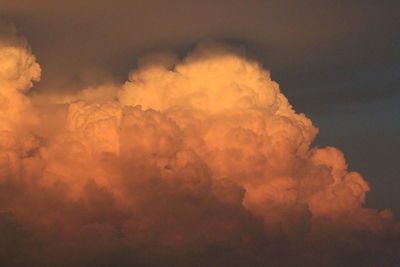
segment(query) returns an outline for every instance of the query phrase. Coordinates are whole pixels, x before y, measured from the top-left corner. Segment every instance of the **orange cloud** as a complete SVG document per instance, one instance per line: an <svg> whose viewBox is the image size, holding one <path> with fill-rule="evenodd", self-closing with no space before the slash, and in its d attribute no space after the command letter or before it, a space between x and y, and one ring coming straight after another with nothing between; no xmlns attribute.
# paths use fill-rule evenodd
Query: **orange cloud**
<svg viewBox="0 0 400 267"><path fill-rule="evenodd" d="M17 46L0 46L0 118L1 128L0 151L0 225L3 229L0 261L7 265L24 265L51 266L63 264L72 266L151 265L169 264L186 266L257 265L349 265L354 261L385 265L398 258L399 226L389 210L381 211L363 208L369 186L357 172L348 172L343 154L336 148L310 148L318 131L305 115L296 113L268 72L257 62L246 58L243 51L219 43L203 42L180 62L171 54L160 54L143 58L122 87L106 84L97 88L87 88L69 97L40 95L30 99L25 93L40 76L40 68L28 48Z"/></svg>

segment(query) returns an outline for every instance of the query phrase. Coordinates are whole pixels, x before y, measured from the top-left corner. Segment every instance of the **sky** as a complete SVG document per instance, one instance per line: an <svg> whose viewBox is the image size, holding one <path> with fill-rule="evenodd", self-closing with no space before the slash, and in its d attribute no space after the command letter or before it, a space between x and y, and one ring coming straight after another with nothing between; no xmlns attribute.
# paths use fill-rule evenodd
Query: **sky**
<svg viewBox="0 0 400 267"><path fill-rule="evenodd" d="M193 74L192 63L232 53L269 71L272 80L279 84L280 91L298 113L304 113L308 120L290 115L293 121L305 123L304 144L310 140L312 147L336 147L342 151L347 162L349 172L357 171L369 185L370 191L366 190L366 201L363 207L380 210L391 208L395 218L400 219L400 169L397 162L400 157L400 80L399 17L400 3L396 1L317 1L313 0L297 1L268 1L206 0L134 1L122 0L108 1L0 0L0 29L8 33L14 24L18 36L15 47L24 47L26 42L41 68L40 82L36 82L31 89L22 89L43 114L47 111L58 115L48 115L49 121L55 125L66 111L43 103L71 105L67 113L71 114L82 107L73 105L71 101L90 96L88 102L97 97L111 99L117 97L122 105L141 104L143 109L150 108L168 113L175 105L192 111L198 108L182 106L189 98L180 100L169 99L159 103L152 99L160 94L160 89L152 89L155 83L160 88L169 87L158 80L171 79L176 95L185 95L181 80L161 74L150 74L153 64L170 70L176 67L176 72L188 74L193 84L202 83L202 78ZM202 103L209 108L199 109L206 114L213 114L233 105L228 98L224 104L196 99L194 103ZM266 216L257 203L260 192L256 191L243 201L246 208L261 216ZM243 220L244 209L235 215L243 231L252 232L248 228L259 227L259 222L253 218ZM49 140L60 133L53 126L36 131ZM180 135L171 129L167 140L174 140ZM82 194L79 188L71 191L73 200ZM291 207L289 213L302 214L301 207ZM79 93L88 88L102 88L98 94L90 91ZM215 61L229 71L232 66L222 61ZM224 77L235 78L223 72L221 76L221 87L225 82ZM218 168L206 161L212 171L224 173ZM259 102L269 106L269 95ZM69 115L68 123L74 125L75 115ZM49 155L58 155L55 148L49 148ZM250 193L251 189L245 183L237 182ZM264 73L249 63L254 73ZM85 187L89 192L102 189ZM148 215L149 220L159 218L155 215ZM101 107L107 110L118 110L114 107ZM248 121L241 124L250 123L254 117L249 116ZM33 73L30 80L39 80ZM258 108L258 100L251 104ZM185 124L176 123L183 130ZM71 131L76 126L65 126ZM310 118L314 127L307 124ZM143 88L134 83L144 83ZM114 90L121 90L116 97ZM48 166L68 163L52 163ZM150 166L145 172L152 173ZM271 250L281 251L277 246ZM319 128L318 134L312 129ZM268 88L276 87L268 83ZM160 132L153 136L163 136ZM214 97L227 97L223 94ZM214 93L209 91L211 99Z"/></svg>

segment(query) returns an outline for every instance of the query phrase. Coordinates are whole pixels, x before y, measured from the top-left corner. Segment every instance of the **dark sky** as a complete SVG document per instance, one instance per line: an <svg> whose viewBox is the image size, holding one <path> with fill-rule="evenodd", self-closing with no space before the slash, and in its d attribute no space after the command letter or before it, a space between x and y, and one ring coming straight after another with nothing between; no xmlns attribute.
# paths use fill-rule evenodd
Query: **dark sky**
<svg viewBox="0 0 400 267"><path fill-rule="evenodd" d="M202 39L215 39L245 46L267 68L271 70L273 79L279 83L283 92L297 111L305 113L321 131L314 144L320 146L334 146L343 150L351 170L359 171L371 185L372 190L367 197L367 205L376 208L392 208L399 219L400 213L400 180L398 160L400 156L400 75L400 34L399 1L319 1L306 0L302 1L238 1L232 0L194 1L170 0L142 1L114 0L85 1L79 0L62 1L50 0L0 0L0 16L16 25L19 34L26 37L43 70L42 81L33 91L78 89L83 86L102 82L111 78L118 82L124 81L129 70L134 68L138 57L151 50L173 50L183 54Z"/></svg>

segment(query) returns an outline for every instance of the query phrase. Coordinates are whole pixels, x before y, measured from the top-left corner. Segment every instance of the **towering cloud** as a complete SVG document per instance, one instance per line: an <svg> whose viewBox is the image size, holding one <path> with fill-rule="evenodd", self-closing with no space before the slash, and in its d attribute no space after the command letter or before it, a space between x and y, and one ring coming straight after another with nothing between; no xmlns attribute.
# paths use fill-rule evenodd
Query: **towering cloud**
<svg viewBox="0 0 400 267"><path fill-rule="evenodd" d="M25 93L40 76L40 69L29 49L14 39L0 43L0 156L0 263L9 266L220 266L303 266L318 265L347 266L370 264L377 266L393 266L399 259L399 226L388 209L382 211L362 208L369 186L358 173L348 171L343 154L336 147L315 148L309 147L318 132L305 114L297 114L270 75L258 62L250 59L243 50L214 42L202 42L182 60L171 54L155 54L144 57L122 86L106 84L97 88L87 88L70 96L38 95L30 99Z"/></svg>

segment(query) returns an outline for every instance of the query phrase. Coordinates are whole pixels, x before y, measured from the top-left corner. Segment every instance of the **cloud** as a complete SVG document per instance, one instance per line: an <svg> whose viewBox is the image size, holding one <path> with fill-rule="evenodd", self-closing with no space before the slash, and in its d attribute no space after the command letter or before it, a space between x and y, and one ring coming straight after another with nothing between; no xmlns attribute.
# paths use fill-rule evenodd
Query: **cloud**
<svg viewBox="0 0 400 267"><path fill-rule="evenodd" d="M39 77L40 69L29 49L15 45L0 51L0 57L7 57L0 69L6 82L0 87L4 100L1 107L7 115L0 117L1 125L5 125L0 140L0 208L1 247L0 261L5 265L64 266L158 266L163 265L202 266L329 265L351 266L355 264L392 265L399 259L399 226L389 209L381 211L363 208L368 185L358 172L349 172L342 152L333 147L315 148L310 146L318 131L304 114L296 113L269 74L257 61L247 58L243 50L221 43L208 41L200 43L183 59L168 53L153 54L142 59L123 85L105 83L95 88L87 88L67 96L44 93L29 98L25 93Z"/></svg>

